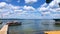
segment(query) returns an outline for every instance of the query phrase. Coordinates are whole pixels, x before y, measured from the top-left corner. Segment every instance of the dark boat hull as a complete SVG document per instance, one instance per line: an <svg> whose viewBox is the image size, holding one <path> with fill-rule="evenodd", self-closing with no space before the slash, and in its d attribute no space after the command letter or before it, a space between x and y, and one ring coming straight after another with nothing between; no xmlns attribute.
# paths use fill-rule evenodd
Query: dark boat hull
<svg viewBox="0 0 60 34"><path fill-rule="evenodd" d="M56 21L55 24L56 25L60 26L60 21Z"/></svg>
<svg viewBox="0 0 60 34"><path fill-rule="evenodd" d="M60 25L60 19L52 19L55 20L55 25Z"/></svg>
<svg viewBox="0 0 60 34"><path fill-rule="evenodd" d="M3 23L1 22L0 22L1 25Z"/></svg>
<svg viewBox="0 0 60 34"><path fill-rule="evenodd" d="M17 23L10 22L12 23L6 23L10 26L15 26L22 25L21 21L20 23L16 22Z"/></svg>
<svg viewBox="0 0 60 34"><path fill-rule="evenodd" d="M54 19L52 20L59 21L60 21L60 19Z"/></svg>
<svg viewBox="0 0 60 34"><path fill-rule="evenodd" d="M18 24L9 24L9 26L15 26L22 25L20 23Z"/></svg>
<svg viewBox="0 0 60 34"><path fill-rule="evenodd" d="M55 25L60 25L60 23L55 23Z"/></svg>

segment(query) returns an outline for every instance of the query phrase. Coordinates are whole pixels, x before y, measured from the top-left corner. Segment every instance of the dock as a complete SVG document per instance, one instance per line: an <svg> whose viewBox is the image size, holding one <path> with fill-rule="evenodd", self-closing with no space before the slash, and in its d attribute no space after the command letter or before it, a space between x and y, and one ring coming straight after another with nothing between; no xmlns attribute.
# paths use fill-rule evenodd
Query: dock
<svg viewBox="0 0 60 34"><path fill-rule="evenodd" d="M43 33L48 34L60 34L60 31L46 31Z"/></svg>
<svg viewBox="0 0 60 34"><path fill-rule="evenodd" d="M0 33L1 34L8 34L8 25L5 25L1 28Z"/></svg>

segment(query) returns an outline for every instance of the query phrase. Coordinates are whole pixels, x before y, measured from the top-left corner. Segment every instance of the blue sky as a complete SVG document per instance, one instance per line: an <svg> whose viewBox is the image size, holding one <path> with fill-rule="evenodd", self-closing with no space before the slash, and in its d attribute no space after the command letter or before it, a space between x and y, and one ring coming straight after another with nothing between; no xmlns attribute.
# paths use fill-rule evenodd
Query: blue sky
<svg viewBox="0 0 60 34"><path fill-rule="evenodd" d="M13 18L26 19L49 19L56 18L60 18L60 8L58 4L59 2L60 4L60 0L54 0L50 3L49 4L45 3L45 0L0 0L0 18Z"/></svg>
<svg viewBox="0 0 60 34"><path fill-rule="evenodd" d="M45 4L45 0L39 0L36 2L33 3L29 2L32 4L26 3L25 4L25 0L0 0L0 2L4 2L17 6L22 6L27 5L28 6L32 6L36 8L40 7L40 4L41 6L44 2ZM36 5L36 6L35 7L35 5Z"/></svg>

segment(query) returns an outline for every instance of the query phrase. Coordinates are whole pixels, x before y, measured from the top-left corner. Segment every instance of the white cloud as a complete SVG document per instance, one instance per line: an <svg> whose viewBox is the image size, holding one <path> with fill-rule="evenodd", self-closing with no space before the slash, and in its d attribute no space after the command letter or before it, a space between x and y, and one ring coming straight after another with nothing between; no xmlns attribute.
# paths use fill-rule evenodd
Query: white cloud
<svg viewBox="0 0 60 34"><path fill-rule="evenodd" d="M56 18L60 19L60 14L53 14L54 18L56 19Z"/></svg>
<svg viewBox="0 0 60 34"><path fill-rule="evenodd" d="M37 0L25 0L25 3L33 3L39 1Z"/></svg>
<svg viewBox="0 0 60 34"><path fill-rule="evenodd" d="M49 4L45 3L41 5L41 7L45 7Z"/></svg>
<svg viewBox="0 0 60 34"><path fill-rule="evenodd" d="M45 14L43 15L48 14L52 14L49 12L42 12L42 14Z"/></svg>
<svg viewBox="0 0 60 34"><path fill-rule="evenodd" d="M0 7L3 7L7 4L5 2L0 2Z"/></svg>
<svg viewBox="0 0 60 34"><path fill-rule="evenodd" d="M53 1L49 4L47 4L45 3L38 8L37 9L31 6L25 6L27 5L23 6L15 6L11 4L8 4L4 2L0 2L0 16L2 19L2 17L5 18L17 18L30 19L42 19L43 17L43 19L48 17L52 18L50 17L55 18L59 18L60 16L60 9L58 4L59 2L58 1L60 0L55 0ZM25 3L28 3L33 2L33 3L38 1L36 0L25 0ZM42 15L44 16L41 16ZM3 16L4 16L5 17L3 17Z"/></svg>
<svg viewBox="0 0 60 34"><path fill-rule="evenodd" d="M40 11L47 11L49 9L45 7L41 7L37 9Z"/></svg>
<svg viewBox="0 0 60 34"><path fill-rule="evenodd" d="M59 6L57 2L58 1L53 1L49 4L48 8L58 8Z"/></svg>
<svg viewBox="0 0 60 34"><path fill-rule="evenodd" d="M30 6L24 6L23 9L29 11L34 11L36 9L34 7Z"/></svg>
<svg viewBox="0 0 60 34"><path fill-rule="evenodd" d="M10 9L15 9L13 10L17 9L20 9L20 6L15 6L11 4L8 5Z"/></svg>
<svg viewBox="0 0 60 34"><path fill-rule="evenodd" d="M54 0L55 2L60 3L60 0Z"/></svg>
<svg viewBox="0 0 60 34"><path fill-rule="evenodd" d="M60 11L60 8L58 8L54 10L59 11Z"/></svg>
<svg viewBox="0 0 60 34"><path fill-rule="evenodd" d="M41 18L40 15L37 14L36 16L36 13L33 12L37 12L35 11L36 9L34 7L30 6L25 6L27 5L23 6L15 6L11 4L8 4L4 2L1 2L0 6L1 5L3 4L4 5L0 7L0 18L16 18L29 19L36 19L34 18L38 19L36 18ZM32 11L33 13L31 13Z"/></svg>
<svg viewBox="0 0 60 34"><path fill-rule="evenodd" d="M41 12L42 15L46 16L46 14L53 18L60 18L60 8L58 3L60 3L60 0L54 0L49 4L47 4L45 3L38 8L38 11ZM48 16L47 15L47 17L48 17Z"/></svg>
<svg viewBox="0 0 60 34"><path fill-rule="evenodd" d="M8 16L12 15L13 17L13 14L17 13L14 11L16 10L20 10L20 6L13 6L15 5L4 3L6 2L1 2L0 5L0 13L1 19L3 17L4 18L8 18ZM19 11L17 11L17 12L18 12ZM6 16L6 17L5 17L5 16Z"/></svg>

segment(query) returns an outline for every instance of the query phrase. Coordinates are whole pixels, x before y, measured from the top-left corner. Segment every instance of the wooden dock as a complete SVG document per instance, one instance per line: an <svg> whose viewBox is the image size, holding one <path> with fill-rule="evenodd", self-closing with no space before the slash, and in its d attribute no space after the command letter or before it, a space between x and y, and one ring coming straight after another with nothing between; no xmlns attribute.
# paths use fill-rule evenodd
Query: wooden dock
<svg viewBox="0 0 60 34"><path fill-rule="evenodd" d="M60 34L60 31L46 31L43 33L48 34Z"/></svg>
<svg viewBox="0 0 60 34"><path fill-rule="evenodd" d="M7 34L8 32L8 25L4 25L0 31L0 34Z"/></svg>

